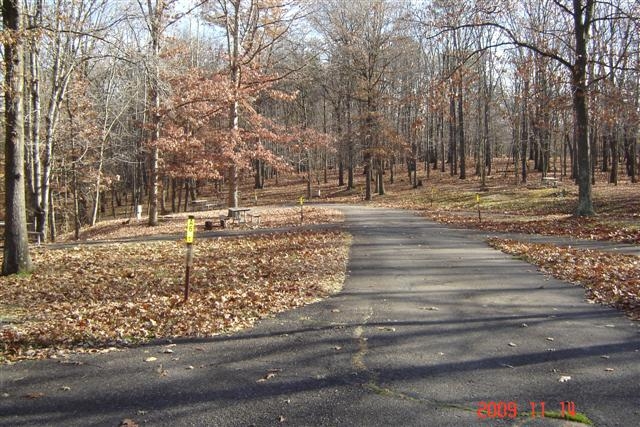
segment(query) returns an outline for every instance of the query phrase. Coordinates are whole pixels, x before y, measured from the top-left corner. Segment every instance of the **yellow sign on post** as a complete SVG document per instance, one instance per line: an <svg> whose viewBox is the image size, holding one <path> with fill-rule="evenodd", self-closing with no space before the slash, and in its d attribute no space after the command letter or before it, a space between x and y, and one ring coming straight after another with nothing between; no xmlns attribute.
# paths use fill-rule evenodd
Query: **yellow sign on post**
<svg viewBox="0 0 640 427"><path fill-rule="evenodd" d="M299 204L302 206L303 205L305 200L303 196L302 195L299 199Z"/></svg>
<svg viewBox="0 0 640 427"><path fill-rule="evenodd" d="M195 220L193 216L190 216L187 221L186 236L186 243L188 244L192 244L194 240L195 228Z"/></svg>
<svg viewBox="0 0 640 427"><path fill-rule="evenodd" d="M479 203L480 203L480 194L476 194L476 202Z"/></svg>
<svg viewBox="0 0 640 427"><path fill-rule="evenodd" d="M190 270L193 264L193 245L195 230L195 220L194 216L190 215L187 221L186 236L187 249L186 258L185 284L184 297L184 302L186 303L188 299L189 293L190 274Z"/></svg>

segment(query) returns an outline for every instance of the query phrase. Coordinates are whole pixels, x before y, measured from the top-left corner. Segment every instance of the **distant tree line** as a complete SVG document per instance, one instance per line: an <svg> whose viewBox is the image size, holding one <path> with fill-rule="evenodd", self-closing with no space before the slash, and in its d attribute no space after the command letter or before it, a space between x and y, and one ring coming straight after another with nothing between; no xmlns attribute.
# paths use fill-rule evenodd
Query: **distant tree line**
<svg viewBox="0 0 640 427"><path fill-rule="evenodd" d="M295 171L305 175L309 196L314 182L328 181L328 169L335 169L338 185L355 189L357 174L365 174L365 199L385 193L385 181L393 181L399 164L410 174L410 185L418 186L418 164L423 166L427 177L434 168L465 180L471 173L484 179L495 172L495 158L508 159L512 176L525 183L531 170L575 180L579 188L578 216L594 214L590 190L599 169L615 185L624 173L635 183L638 175L637 145L640 104L639 3L629 0L543 0L534 2L463 0L399 1L387 0L323 0L316 2L285 0L136 0L115 2L104 0L7 0L3 2L3 45L5 102L4 187L5 244L3 273L29 270L25 223L30 222L51 241L59 231L76 230L125 209L133 215L134 206L145 205L150 226L157 224L159 214L184 210L203 188L221 193L229 207L240 204L239 181L250 177L257 190L284 172Z"/></svg>

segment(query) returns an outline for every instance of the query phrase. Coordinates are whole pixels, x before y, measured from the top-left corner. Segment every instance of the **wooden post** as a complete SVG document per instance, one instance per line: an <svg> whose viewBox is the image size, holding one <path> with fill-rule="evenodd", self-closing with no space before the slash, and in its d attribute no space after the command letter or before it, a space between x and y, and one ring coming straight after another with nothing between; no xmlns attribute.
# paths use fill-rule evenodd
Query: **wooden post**
<svg viewBox="0 0 640 427"><path fill-rule="evenodd" d="M480 201L480 195L478 194L476 194L476 201L478 213L478 218L480 224L481 222L481 218Z"/></svg>
<svg viewBox="0 0 640 427"><path fill-rule="evenodd" d="M300 209L300 223L302 226L303 222L303 209L304 201L305 201L304 197L300 197L299 199Z"/></svg>
<svg viewBox="0 0 640 427"><path fill-rule="evenodd" d="M184 303L188 300L189 293L190 279L190 271L193 264L193 245L195 230L195 220L193 215L190 215L187 221L186 236L185 240L187 245L186 260L185 284L184 295Z"/></svg>

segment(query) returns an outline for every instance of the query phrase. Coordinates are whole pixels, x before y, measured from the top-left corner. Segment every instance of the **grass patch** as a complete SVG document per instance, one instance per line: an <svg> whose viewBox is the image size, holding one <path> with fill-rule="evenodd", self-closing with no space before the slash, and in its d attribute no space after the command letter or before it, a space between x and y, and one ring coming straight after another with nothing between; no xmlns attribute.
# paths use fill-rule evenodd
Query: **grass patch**
<svg viewBox="0 0 640 427"><path fill-rule="evenodd" d="M593 421L589 419L587 415L577 412L573 415L565 412L564 416L560 411L544 411L544 418L556 419L570 421L580 423L587 425L593 425ZM518 415L519 418L527 418L531 417L531 413L527 412L523 412ZM537 418L541 418L538 414Z"/></svg>

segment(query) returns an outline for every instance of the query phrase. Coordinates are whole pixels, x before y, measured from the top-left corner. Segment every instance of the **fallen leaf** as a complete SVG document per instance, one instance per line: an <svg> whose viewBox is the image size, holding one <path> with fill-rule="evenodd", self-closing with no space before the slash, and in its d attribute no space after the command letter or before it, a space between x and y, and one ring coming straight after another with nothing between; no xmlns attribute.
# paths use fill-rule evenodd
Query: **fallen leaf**
<svg viewBox="0 0 640 427"><path fill-rule="evenodd" d="M550 337L547 337L546 340L549 341L554 341L554 338Z"/></svg>
<svg viewBox="0 0 640 427"><path fill-rule="evenodd" d="M343 348L340 346L334 346L333 349L337 351L341 350Z"/></svg>
<svg viewBox="0 0 640 427"><path fill-rule="evenodd" d="M139 425L133 420L129 419L126 419L122 420L119 426L120 427L139 427Z"/></svg>
<svg viewBox="0 0 640 427"><path fill-rule="evenodd" d="M67 386L62 386L60 389L60 390L65 391L70 391L71 389L71 387Z"/></svg>
<svg viewBox="0 0 640 427"><path fill-rule="evenodd" d="M279 421L280 423L284 423L286 420L286 418L285 417L281 415L280 417L279 415Z"/></svg>
<svg viewBox="0 0 640 427"><path fill-rule="evenodd" d="M563 383L566 382L570 381L572 379L571 376L562 376L559 378L559 382Z"/></svg>
<svg viewBox="0 0 640 427"><path fill-rule="evenodd" d="M281 371L280 369L272 369L263 377L257 380L257 382L264 382L270 379L275 377L277 374L277 373Z"/></svg>
<svg viewBox="0 0 640 427"><path fill-rule="evenodd" d="M38 313L33 321L16 323L11 330L3 330L0 358L6 362L51 357L65 357L71 353L103 352L106 346L123 348L157 339L189 336L210 337L228 333L252 326L258 320L316 301L338 291L343 284L350 237L344 232L297 230L276 235L262 235L200 240L197 248L202 254L192 276L194 289L188 304L182 304L182 296L175 284L183 269L183 259L174 255L183 247L175 241L122 243L117 245L83 245L74 250L67 248L33 248L39 267L39 274L22 279L24 286L8 286L12 278L0 277L0 301L10 301L25 312ZM114 233L106 238L128 237L182 230L185 220L177 219L165 228L164 224L151 228L140 225L110 228ZM163 358L156 353L179 352L171 344L155 347L141 359L151 364ZM277 214L284 224L292 214L288 208ZM209 253L225 253L225 258L204 256ZM210 351L200 344L195 351ZM86 232L92 235L96 228ZM46 301L38 295L47 295Z"/></svg>
<svg viewBox="0 0 640 427"><path fill-rule="evenodd" d="M517 347L517 344L512 342L510 342L509 341L508 346L513 347Z"/></svg>
<svg viewBox="0 0 640 427"><path fill-rule="evenodd" d="M376 329L380 330L392 332L395 332L396 330L395 328L391 327L379 327Z"/></svg>
<svg viewBox="0 0 640 427"><path fill-rule="evenodd" d="M45 396L45 394L41 392L32 392L23 396L24 398L33 399L37 399L41 398Z"/></svg>
<svg viewBox="0 0 640 427"><path fill-rule="evenodd" d="M614 368L605 368L604 371L609 372L613 372L614 370Z"/></svg>

